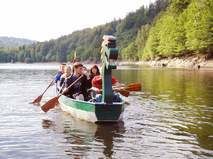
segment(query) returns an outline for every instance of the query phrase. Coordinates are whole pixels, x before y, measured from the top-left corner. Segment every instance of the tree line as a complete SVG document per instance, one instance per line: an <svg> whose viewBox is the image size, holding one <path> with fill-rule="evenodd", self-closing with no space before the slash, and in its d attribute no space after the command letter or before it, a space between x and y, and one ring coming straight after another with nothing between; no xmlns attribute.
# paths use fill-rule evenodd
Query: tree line
<svg viewBox="0 0 213 159"><path fill-rule="evenodd" d="M143 6L134 12L128 14L124 19L114 20L109 23L92 28L88 28L78 31L76 31L69 35L60 37L60 38L43 42L39 42L29 45L20 46L15 48L0 48L0 62L9 62L13 61L28 62L52 62L50 61L64 62L72 60L75 51L77 53L77 57L83 60L96 61L100 60L100 48L103 35L110 34L117 36L117 44L120 51L120 59L129 60L147 60L159 57L179 56L184 54L199 53L207 53L212 52L212 11L213 5L211 0L157 0L156 2L152 3L147 7Z"/></svg>

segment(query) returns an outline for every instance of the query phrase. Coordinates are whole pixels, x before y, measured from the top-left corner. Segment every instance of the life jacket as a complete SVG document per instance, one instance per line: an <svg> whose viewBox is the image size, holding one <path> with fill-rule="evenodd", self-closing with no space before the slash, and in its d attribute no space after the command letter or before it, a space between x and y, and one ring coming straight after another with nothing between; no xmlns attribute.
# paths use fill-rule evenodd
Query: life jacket
<svg viewBox="0 0 213 159"><path fill-rule="evenodd" d="M95 76L92 80L92 87L95 87L99 89L102 89L102 77L99 75ZM112 77L112 85L113 85L119 81L113 76Z"/></svg>

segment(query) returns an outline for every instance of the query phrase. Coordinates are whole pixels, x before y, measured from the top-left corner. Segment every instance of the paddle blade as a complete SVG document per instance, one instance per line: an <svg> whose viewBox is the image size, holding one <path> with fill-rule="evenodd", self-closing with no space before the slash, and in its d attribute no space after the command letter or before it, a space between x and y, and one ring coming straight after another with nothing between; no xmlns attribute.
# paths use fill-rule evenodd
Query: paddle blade
<svg viewBox="0 0 213 159"><path fill-rule="evenodd" d="M131 91L141 91L141 84L140 83L136 83L133 85L134 84L130 85L127 85L129 86L125 87L126 90Z"/></svg>
<svg viewBox="0 0 213 159"><path fill-rule="evenodd" d="M141 83L131 83L126 86L128 87L137 86L141 86Z"/></svg>
<svg viewBox="0 0 213 159"><path fill-rule="evenodd" d="M126 97L128 97L130 93L130 92L124 89L116 89L115 91L119 92L120 94Z"/></svg>
<svg viewBox="0 0 213 159"><path fill-rule="evenodd" d="M41 109L45 112L46 112L53 108L58 104L58 100L59 96L57 96L51 99L43 105L42 104Z"/></svg>
<svg viewBox="0 0 213 159"><path fill-rule="evenodd" d="M30 103L35 104L40 103L41 100L43 95L38 96L33 102Z"/></svg>

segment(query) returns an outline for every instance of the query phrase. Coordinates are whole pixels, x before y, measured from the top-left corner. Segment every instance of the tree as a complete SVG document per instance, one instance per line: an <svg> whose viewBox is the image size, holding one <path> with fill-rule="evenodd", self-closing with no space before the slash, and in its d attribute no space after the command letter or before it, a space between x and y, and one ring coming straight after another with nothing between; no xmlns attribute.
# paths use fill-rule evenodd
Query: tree
<svg viewBox="0 0 213 159"><path fill-rule="evenodd" d="M211 8L212 1L210 2L207 0L202 0L204 1L199 0L197 1L192 1L188 8L185 12L186 16L187 16L186 19L185 27L186 31L186 39L187 37L186 45L188 50L194 51L198 53L201 51L204 52L213 44L212 27L213 26L212 21L213 21L212 6Z"/></svg>

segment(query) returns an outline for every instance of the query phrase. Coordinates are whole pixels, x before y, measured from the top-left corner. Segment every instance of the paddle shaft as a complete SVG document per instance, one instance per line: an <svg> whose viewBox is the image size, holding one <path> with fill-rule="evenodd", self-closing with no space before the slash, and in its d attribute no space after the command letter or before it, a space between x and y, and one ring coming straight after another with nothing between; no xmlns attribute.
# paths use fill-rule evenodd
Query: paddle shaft
<svg viewBox="0 0 213 159"><path fill-rule="evenodd" d="M80 76L70 85L66 88L68 90L75 84L84 76L82 75ZM65 92L64 91L61 93L59 92L58 96L60 96L64 94ZM61 91L61 90L60 89L60 91Z"/></svg>
<svg viewBox="0 0 213 159"><path fill-rule="evenodd" d="M35 101L31 102L32 104L39 103L41 100L44 94L52 84L54 81L54 79L53 79L46 89L45 89L43 93L35 99L33 100Z"/></svg>
<svg viewBox="0 0 213 159"><path fill-rule="evenodd" d="M50 109L54 108L55 106L56 105L57 105L59 97L63 95L65 92L63 91L64 92L60 93L55 97L46 102L42 107L41 105L41 109L45 112L46 112ZM67 91L69 89L84 76L82 75L76 79L71 85L67 87Z"/></svg>
<svg viewBox="0 0 213 159"><path fill-rule="evenodd" d="M49 89L50 86L52 86L52 84L55 80L54 78L51 82L41 95L43 96L45 92Z"/></svg>
<svg viewBox="0 0 213 159"><path fill-rule="evenodd" d="M123 85L119 86L114 86L113 89L124 89L128 91L140 91L141 89L141 84L139 83L132 83L130 84L126 85L128 86L121 86Z"/></svg>

